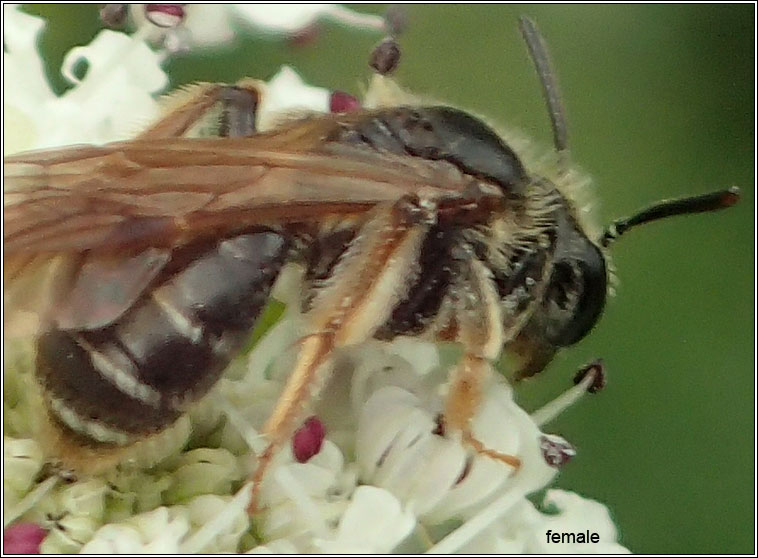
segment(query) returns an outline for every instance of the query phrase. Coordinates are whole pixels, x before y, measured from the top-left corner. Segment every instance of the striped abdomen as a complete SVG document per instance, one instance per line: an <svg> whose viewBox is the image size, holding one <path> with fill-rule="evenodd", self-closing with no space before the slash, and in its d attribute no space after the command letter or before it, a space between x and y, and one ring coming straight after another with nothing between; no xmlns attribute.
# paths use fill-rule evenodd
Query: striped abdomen
<svg viewBox="0 0 758 558"><path fill-rule="evenodd" d="M268 298L269 292L286 258L289 243L283 235L270 231L259 231L220 241L204 248L165 270L153 287L147 290L127 312L112 324L97 330L51 330L39 338L37 372L52 419L82 444L97 446L122 446L166 428L186 410L187 404L207 393L247 338Z"/></svg>

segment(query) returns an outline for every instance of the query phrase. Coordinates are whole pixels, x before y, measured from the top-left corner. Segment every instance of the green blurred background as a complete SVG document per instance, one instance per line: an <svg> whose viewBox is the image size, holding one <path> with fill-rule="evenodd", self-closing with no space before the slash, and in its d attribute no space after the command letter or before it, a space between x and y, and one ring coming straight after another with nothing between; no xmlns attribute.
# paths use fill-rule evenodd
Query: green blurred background
<svg viewBox="0 0 758 558"><path fill-rule="evenodd" d="M608 367L609 385L601 395L589 397L548 427L577 445L579 455L562 471L556 485L607 503L619 527L624 544L637 553L750 553L754 551L754 384L754 183L754 5L743 5L517 6L406 6L411 25L401 39L404 55L397 77L409 89L490 116L493 121L518 128L549 146L550 130L538 83L517 29L517 16L527 13L537 22L551 49L567 108L574 159L594 177L601 222L626 215L652 201L738 185L744 198L736 208L717 214L675 219L633 231L613 248L620 284L596 330L577 346L563 352L543 375L518 387L519 400L533 410L565 389L578 366L601 355ZM166 66L174 86L194 81L234 81L244 76L268 78L284 63L293 65L309 83L359 94L368 77L367 56L380 36L324 22L318 40L303 49L278 39L247 35L228 48L171 59ZM99 29L96 6L49 5L27 9L50 19L42 44L53 75L69 47L89 42ZM383 14L383 5L362 5L358 10ZM59 90L64 85L58 76L50 75Z"/></svg>

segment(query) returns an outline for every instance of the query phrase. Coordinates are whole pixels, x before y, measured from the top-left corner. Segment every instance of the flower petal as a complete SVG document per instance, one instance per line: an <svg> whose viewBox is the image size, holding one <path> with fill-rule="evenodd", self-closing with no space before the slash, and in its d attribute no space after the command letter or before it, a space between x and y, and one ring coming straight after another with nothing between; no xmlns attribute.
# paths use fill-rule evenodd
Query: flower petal
<svg viewBox="0 0 758 558"><path fill-rule="evenodd" d="M611 518L607 508L603 504L568 491L554 489L547 491L543 505L557 507L559 514L542 514L542 522L534 529L528 544L529 551L536 553L587 553L610 554L629 553L630 551L618 543L616 527ZM548 529L560 534L574 534L597 533L600 542L591 544L571 542L559 543L547 542L545 534Z"/></svg>
<svg viewBox="0 0 758 558"><path fill-rule="evenodd" d="M3 8L3 34L4 50L3 54L4 86L4 102L13 105L19 104L30 111L40 104L54 97L46 78L44 67L37 51L37 46L40 35L45 26L44 19L23 13L18 5L5 4Z"/></svg>
<svg viewBox="0 0 758 558"><path fill-rule="evenodd" d="M320 17L329 17L348 25L378 29L384 29L384 19L379 16L358 13L335 4L257 4L235 4L230 6L235 15L247 23L254 25L267 32L293 34L311 25Z"/></svg>
<svg viewBox="0 0 758 558"><path fill-rule="evenodd" d="M356 489L351 503L340 520L335 539L331 540L316 540L315 545L318 550L325 553L368 553L377 554L389 552L411 533L415 525L415 519L411 513L402 510L400 502L387 491L369 486L361 486Z"/></svg>
<svg viewBox="0 0 758 558"><path fill-rule="evenodd" d="M283 66L280 70L268 83L259 107L257 127L263 131L269 130L279 121L291 114L305 111L328 112L329 108L330 92L323 88L308 86L297 73L290 66Z"/></svg>

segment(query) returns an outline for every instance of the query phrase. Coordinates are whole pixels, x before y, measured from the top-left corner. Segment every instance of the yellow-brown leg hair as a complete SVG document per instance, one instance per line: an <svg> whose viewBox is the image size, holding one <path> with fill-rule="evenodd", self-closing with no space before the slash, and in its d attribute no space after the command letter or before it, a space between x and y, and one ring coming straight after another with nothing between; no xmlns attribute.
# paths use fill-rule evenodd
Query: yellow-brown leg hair
<svg viewBox="0 0 758 558"><path fill-rule="evenodd" d="M329 359L334 349L366 341L387 320L397 301L401 299L411 279L420 246L434 217L433 210L422 208L418 201L404 198L392 205L378 208L361 229L359 234L335 267L331 278L316 294L305 319L310 334L301 339L299 351L295 366L275 407L263 430L270 444L259 459L258 466L253 475L253 494L248 510L251 514L258 511L258 495L261 483L277 452L293 433L306 405L326 382L329 371Z"/></svg>
<svg viewBox="0 0 758 558"><path fill-rule="evenodd" d="M252 514L257 511L257 501L261 483L276 453L284 444L292 433L304 407L311 398L315 396L327 378L319 376L320 369L324 366L335 346L333 331L308 335L299 341L300 349L296 364L279 399L271 415L264 426L262 432L268 439L269 445L259 457L257 467L252 477L253 485L251 502L247 511Z"/></svg>
<svg viewBox="0 0 758 558"><path fill-rule="evenodd" d="M492 376L491 365L489 361L469 353L463 356L455 371L446 403L444 413L445 426L455 431L461 431L462 441L470 446L477 453L503 462L517 469L521 466L521 461L518 457L506 454L487 448L482 442L475 438L471 430L471 421L480 405L482 397L482 390L484 382Z"/></svg>
<svg viewBox="0 0 758 558"><path fill-rule="evenodd" d="M184 136L216 110L215 119L220 129L207 131L203 135L216 135L220 137L246 137L254 134L255 115L260 93L260 82L249 79L241 81L235 86L221 84L207 83L194 84L168 96L163 101L165 115L140 133L136 139L158 139Z"/></svg>
<svg viewBox="0 0 758 558"><path fill-rule="evenodd" d="M444 422L446 431L460 432L462 441L467 444L477 453L503 462L517 469L522 465L518 457L502 453L488 448L472 434L471 422L480 405L486 384L494 378L494 372L491 362L496 359L503 345L504 330L499 298L485 265L473 258L461 271L458 282L453 291L453 321L455 325L457 339L464 347L465 353L453 371L449 390L444 409Z"/></svg>

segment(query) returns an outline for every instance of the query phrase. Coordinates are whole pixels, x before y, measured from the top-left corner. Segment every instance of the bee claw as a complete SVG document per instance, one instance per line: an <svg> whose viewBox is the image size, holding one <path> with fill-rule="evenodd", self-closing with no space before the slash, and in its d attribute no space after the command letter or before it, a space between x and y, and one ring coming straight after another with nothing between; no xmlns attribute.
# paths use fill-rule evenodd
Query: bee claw
<svg viewBox="0 0 758 558"><path fill-rule="evenodd" d="M482 442L475 438L473 434L468 430L463 432L463 441L472 447L477 454L486 456L493 459L500 461L512 467L515 473L519 471L522 465L522 461L519 457L497 451L486 447Z"/></svg>

